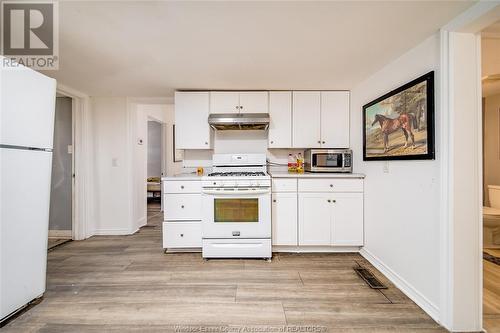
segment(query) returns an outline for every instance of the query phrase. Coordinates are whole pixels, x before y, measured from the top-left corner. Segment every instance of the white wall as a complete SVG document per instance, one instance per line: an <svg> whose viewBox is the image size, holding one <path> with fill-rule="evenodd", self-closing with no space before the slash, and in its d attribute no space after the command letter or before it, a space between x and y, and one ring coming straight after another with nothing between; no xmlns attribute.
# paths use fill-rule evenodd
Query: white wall
<svg viewBox="0 0 500 333"><path fill-rule="evenodd" d="M156 121L148 121L148 125L147 158L147 177L160 177L162 172L161 168L162 164L162 124Z"/></svg>
<svg viewBox="0 0 500 333"><path fill-rule="evenodd" d="M123 97L92 97L92 122L94 146L94 173L95 177L94 192L95 217L94 225L89 228L92 234L127 234L131 232L130 183L129 179L130 165L128 146L129 127L127 115L127 100Z"/></svg>
<svg viewBox="0 0 500 333"><path fill-rule="evenodd" d="M487 188L487 185L500 185L500 94L485 97L484 120L484 127L483 131L484 139L484 156L483 154L484 162L484 191L485 203L489 205L489 200Z"/></svg>
<svg viewBox="0 0 500 333"><path fill-rule="evenodd" d="M432 70L439 70L439 35L434 35L403 55L374 74L351 91L351 145L354 152L354 172L366 173L365 188L365 240L364 255L381 268L406 292L410 294L415 301L437 319L440 297L439 237L440 225L439 201L440 187L439 181L440 167L439 161L398 161L384 162L374 161L366 162L362 161L362 106L382 95ZM437 101L439 97L439 80L435 83ZM389 172L385 174L383 170L384 163L388 164ZM440 110L437 106L435 119L439 119ZM436 133L436 143L439 144L439 133ZM439 78L439 72L434 77Z"/></svg>

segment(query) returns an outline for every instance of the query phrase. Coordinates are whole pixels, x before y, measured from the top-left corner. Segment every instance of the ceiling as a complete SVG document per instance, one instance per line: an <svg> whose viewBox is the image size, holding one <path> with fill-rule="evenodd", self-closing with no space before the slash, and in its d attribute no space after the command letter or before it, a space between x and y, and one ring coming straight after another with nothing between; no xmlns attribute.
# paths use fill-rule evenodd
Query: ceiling
<svg viewBox="0 0 500 333"><path fill-rule="evenodd" d="M60 70L44 72L68 86L94 96L172 96L175 89L350 89L380 68L429 36L473 3L458 1L417 1L387 2L375 1L323 2L301 1L254 2L188 1L169 2L131 1L60 1Z"/></svg>

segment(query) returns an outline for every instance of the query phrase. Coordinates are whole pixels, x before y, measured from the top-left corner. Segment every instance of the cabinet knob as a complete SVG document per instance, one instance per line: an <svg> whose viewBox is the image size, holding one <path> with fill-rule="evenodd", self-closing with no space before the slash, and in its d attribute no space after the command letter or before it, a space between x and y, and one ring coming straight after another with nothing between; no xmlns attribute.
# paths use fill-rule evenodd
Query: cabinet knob
<svg viewBox="0 0 500 333"><path fill-rule="evenodd" d="M336 200L332 200L333 203L336 203Z"/></svg>
<svg viewBox="0 0 500 333"><path fill-rule="evenodd" d="M321 140L318 140L317 143L320 144L321 142Z"/></svg>
<svg viewBox="0 0 500 333"><path fill-rule="evenodd" d="M327 200L330 204L331 200L330 199Z"/></svg>
<svg viewBox="0 0 500 333"><path fill-rule="evenodd" d="M333 184L330 184L330 187L333 188Z"/></svg>
<svg viewBox="0 0 500 333"><path fill-rule="evenodd" d="M237 109L239 109L239 106L234 107Z"/></svg>
<svg viewBox="0 0 500 333"><path fill-rule="evenodd" d="M181 189L184 189L184 187L185 186L181 185Z"/></svg>
<svg viewBox="0 0 500 333"><path fill-rule="evenodd" d="M184 237L184 233L183 235L181 232L180 237Z"/></svg>
<svg viewBox="0 0 500 333"><path fill-rule="evenodd" d="M325 141L322 141L322 144L325 144Z"/></svg>
<svg viewBox="0 0 500 333"><path fill-rule="evenodd" d="M273 199L273 202L276 202L276 199Z"/></svg>
<svg viewBox="0 0 500 333"><path fill-rule="evenodd" d="M243 109L243 106L238 107L241 109Z"/></svg>
<svg viewBox="0 0 500 333"><path fill-rule="evenodd" d="M269 142L272 144L275 142L273 141Z"/></svg>
<svg viewBox="0 0 500 333"><path fill-rule="evenodd" d="M208 142L205 142L205 145L208 145Z"/></svg>
<svg viewBox="0 0 500 333"><path fill-rule="evenodd" d="M181 205L182 210L184 207L184 205Z"/></svg>

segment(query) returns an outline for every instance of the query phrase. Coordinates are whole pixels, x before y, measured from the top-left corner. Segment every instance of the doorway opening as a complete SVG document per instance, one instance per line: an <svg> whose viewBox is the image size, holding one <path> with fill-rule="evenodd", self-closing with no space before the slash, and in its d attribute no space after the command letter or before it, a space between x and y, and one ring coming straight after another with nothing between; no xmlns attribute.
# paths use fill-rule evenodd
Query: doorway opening
<svg viewBox="0 0 500 333"><path fill-rule="evenodd" d="M498 56L500 52L500 20L483 30L481 36L482 91L483 163L483 327L489 332L500 330L500 62Z"/></svg>
<svg viewBox="0 0 500 333"><path fill-rule="evenodd" d="M163 146L162 142L163 134L163 124L159 121L148 119L147 128L147 198L147 212L148 224L152 221L154 217L161 215L162 209L162 204L161 177L165 174L162 172L163 162L162 164L163 156Z"/></svg>
<svg viewBox="0 0 500 333"><path fill-rule="evenodd" d="M73 98L62 95L57 93L55 111L53 152L52 156L51 191L49 218L48 248L49 250L66 242L72 239L73 231L73 220L74 166L74 133Z"/></svg>

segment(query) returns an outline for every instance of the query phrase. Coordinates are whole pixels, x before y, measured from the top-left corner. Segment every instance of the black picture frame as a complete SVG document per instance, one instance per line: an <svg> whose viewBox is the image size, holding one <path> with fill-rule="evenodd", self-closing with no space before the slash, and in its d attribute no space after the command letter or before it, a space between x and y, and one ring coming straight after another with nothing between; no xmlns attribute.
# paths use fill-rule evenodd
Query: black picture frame
<svg viewBox="0 0 500 333"><path fill-rule="evenodd" d="M434 75L434 71L431 71L391 91L363 106L363 161L412 160L435 160L435 129L434 120L435 114ZM405 94L405 103L404 101L405 112L400 112L398 119L399 123L404 123L404 121L399 121L402 114L406 114L406 119L409 120L410 128L417 124L417 132L421 138L423 135L420 131L422 118L425 114L425 131L426 137L425 144L426 146L425 153L420 152L411 153L416 146L419 150L423 147L413 139L415 146L409 148L398 146L393 148L403 149L405 154L399 154L391 152L390 141L392 139L381 130L380 131L383 152L372 153L376 149L372 149L371 154L367 145L367 115L368 109L388 99L406 91L426 81L425 98L425 103L421 101L419 103L421 113L417 112L418 116L415 116L415 110L407 110L408 104L406 100L408 94ZM408 132L400 128L402 137L408 145L411 141L411 137L410 133L415 136L412 130ZM377 123L376 117L380 114L376 114L372 125ZM384 121L390 117L383 116L380 120ZM382 123L380 122L376 126L382 127ZM384 122L384 128L390 128ZM425 110L421 107L425 104ZM391 133L397 133L399 129ZM369 121L372 121L371 116ZM384 137L388 138L385 141Z"/></svg>

